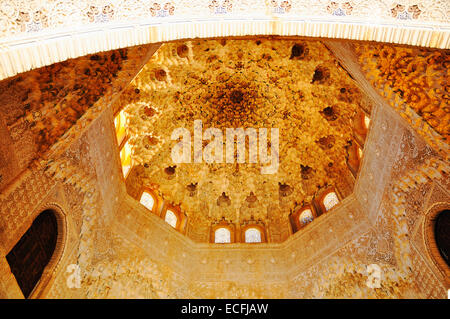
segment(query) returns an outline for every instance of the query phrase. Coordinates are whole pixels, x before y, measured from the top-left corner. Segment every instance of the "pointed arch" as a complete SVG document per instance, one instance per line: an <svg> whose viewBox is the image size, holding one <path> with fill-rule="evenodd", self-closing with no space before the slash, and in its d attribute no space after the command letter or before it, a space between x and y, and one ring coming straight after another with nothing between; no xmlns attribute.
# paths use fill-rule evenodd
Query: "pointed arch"
<svg viewBox="0 0 450 319"><path fill-rule="evenodd" d="M49 290L55 278L56 273L64 252L65 248L67 233L66 217L63 210L58 204L50 203L42 207L39 213L19 240L8 253L6 258L21 290L25 298L42 298Z"/></svg>

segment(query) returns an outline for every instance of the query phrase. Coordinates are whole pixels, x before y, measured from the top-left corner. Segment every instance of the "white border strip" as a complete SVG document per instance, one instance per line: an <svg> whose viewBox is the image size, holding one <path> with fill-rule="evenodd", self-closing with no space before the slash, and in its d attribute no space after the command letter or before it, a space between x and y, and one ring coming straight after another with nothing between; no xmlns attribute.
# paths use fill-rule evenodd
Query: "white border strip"
<svg viewBox="0 0 450 319"><path fill-rule="evenodd" d="M163 42L183 39L220 37L229 36L255 36L262 35L315 37L384 42L446 49L450 48L450 28L438 28L426 25L418 27L402 25L375 25L364 23L347 23L332 21L310 21L266 20L222 20L184 21L165 23L148 23L138 24L114 23L87 27L82 29L78 28L64 32L42 32L31 36L0 40L0 80L37 68L70 59L98 52L151 43Z"/></svg>

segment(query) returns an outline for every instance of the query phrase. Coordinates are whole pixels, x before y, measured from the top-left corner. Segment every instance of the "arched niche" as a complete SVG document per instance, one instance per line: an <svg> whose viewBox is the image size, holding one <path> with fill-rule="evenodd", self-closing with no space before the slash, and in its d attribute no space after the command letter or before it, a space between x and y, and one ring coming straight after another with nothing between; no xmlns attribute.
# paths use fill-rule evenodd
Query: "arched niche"
<svg viewBox="0 0 450 319"><path fill-rule="evenodd" d="M449 226L450 214L450 203L436 203L426 212L424 222L424 232L425 246L430 259L445 280L446 288L450 288L450 256L444 256L442 246L447 239L447 246L450 236L447 227L447 232L445 232L445 225Z"/></svg>
<svg viewBox="0 0 450 319"><path fill-rule="evenodd" d="M9 252L6 257L11 270L16 279L17 283L25 298L33 299L44 297L50 288L53 281L64 250L66 238L66 220L62 210L57 204L49 204L40 210L40 212L29 227Z"/></svg>

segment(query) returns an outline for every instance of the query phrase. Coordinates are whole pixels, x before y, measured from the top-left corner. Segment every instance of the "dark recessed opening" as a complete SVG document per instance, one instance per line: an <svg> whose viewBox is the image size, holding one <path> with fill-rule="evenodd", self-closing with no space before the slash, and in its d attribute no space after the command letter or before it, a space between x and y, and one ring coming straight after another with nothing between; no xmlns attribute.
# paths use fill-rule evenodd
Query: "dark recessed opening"
<svg viewBox="0 0 450 319"><path fill-rule="evenodd" d="M57 222L55 214L52 210L45 210L34 220L31 226L8 254L6 258L21 290L27 299L34 288L39 281L45 268L49 262L55 250L57 239Z"/></svg>
<svg viewBox="0 0 450 319"><path fill-rule="evenodd" d="M450 266L450 257L449 259L450 253L450 210L444 210L439 213L436 219L435 224L435 238L437 246L441 255L448 265Z"/></svg>

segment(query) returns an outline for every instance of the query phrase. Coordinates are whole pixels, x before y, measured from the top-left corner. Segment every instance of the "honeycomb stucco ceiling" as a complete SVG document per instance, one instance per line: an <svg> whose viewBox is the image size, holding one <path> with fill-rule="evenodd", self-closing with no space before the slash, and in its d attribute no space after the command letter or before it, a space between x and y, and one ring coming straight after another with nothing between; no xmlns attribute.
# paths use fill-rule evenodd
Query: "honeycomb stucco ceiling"
<svg viewBox="0 0 450 319"><path fill-rule="evenodd" d="M347 190L352 187L346 162L347 148L352 138L352 120L360 107L367 110L371 108L353 81L326 47L319 41L303 41L256 39L250 40L226 40L222 39L170 43L164 44L150 60L120 98L118 103L125 113L134 166L131 182L154 188L170 203L181 206L190 219L205 225L222 217L239 223L252 218L263 220L267 225L274 217L287 219L291 209L303 202L309 202L318 191L330 185ZM212 127L220 128L225 136L225 128L279 128L279 168L276 174L260 174L261 163L248 163L248 152L244 164L214 163L173 163L170 152L177 141L171 140L171 133L177 128L186 128L193 134L194 120L202 120L203 130ZM217 201L223 193L230 199L230 206L218 206ZM288 185L287 197L280 196L280 185ZM167 174L169 166L174 173L174 177ZM203 148L210 142L203 140ZM191 183L197 191L193 195Z"/></svg>

